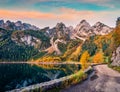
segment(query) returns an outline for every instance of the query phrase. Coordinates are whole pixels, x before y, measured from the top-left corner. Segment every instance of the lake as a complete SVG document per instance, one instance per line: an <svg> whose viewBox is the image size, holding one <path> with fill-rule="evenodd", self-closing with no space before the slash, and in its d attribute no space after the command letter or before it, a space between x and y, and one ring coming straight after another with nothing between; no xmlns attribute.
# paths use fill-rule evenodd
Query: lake
<svg viewBox="0 0 120 92"><path fill-rule="evenodd" d="M80 65L70 64L54 65L41 65L22 63L13 63L15 64L11 63L5 63L0 64L0 92L2 92L14 89L28 86L34 84L48 81L58 78L66 76L74 73L80 70Z"/></svg>

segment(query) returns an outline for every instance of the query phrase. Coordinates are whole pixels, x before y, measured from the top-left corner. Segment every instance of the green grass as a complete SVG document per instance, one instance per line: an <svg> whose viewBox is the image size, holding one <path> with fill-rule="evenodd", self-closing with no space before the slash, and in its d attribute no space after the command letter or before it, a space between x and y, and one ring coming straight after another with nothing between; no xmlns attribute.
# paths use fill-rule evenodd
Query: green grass
<svg viewBox="0 0 120 92"><path fill-rule="evenodd" d="M115 66L107 65L114 70L118 71L120 74L120 66Z"/></svg>
<svg viewBox="0 0 120 92"><path fill-rule="evenodd" d="M59 91L70 86L81 82L87 78L87 74L83 73L85 72L80 71L75 74L71 75L70 79L68 80L62 81L64 82L60 83L62 84L47 91L48 92L61 92Z"/></svg>
<svg viewBox="0 0 120 92"><path fill-rule="evenodd" d="M120 74L120 67L115 66L111 68L119 72Z"/></svg>

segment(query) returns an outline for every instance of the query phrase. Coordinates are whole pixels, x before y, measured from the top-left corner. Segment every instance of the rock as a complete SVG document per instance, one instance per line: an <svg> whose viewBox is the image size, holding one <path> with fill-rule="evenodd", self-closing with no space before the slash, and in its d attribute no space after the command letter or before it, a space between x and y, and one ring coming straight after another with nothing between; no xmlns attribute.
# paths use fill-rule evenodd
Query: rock
<svg viewBox="0 0 120 92"><path fill-rule="evenodd" d="M14 24L17 26L21 26L22 24L22 22L20 21L18 21Z"/></svg>
<svg viewBox="0 0 120 92"><path fill-rule="evenodd" d="M113 29L106 25L100 22L97 22L96 24L91 27L92 32L97 35L105 35L111 32Z"/></svg>
<svg viewBox="0 0 120 92"><path fill-rule="evenodd" d="M4 21L5 20L0 20L0 28L2 28L8 30L41 30L39 28L33 25L26 23L22 23L21 21L13 22L9 21L11 20L7 20L5 24Z"/></svg>
<svg viewBox="0 0 120 92"><path fill-rule="evenodd" d="M100 22L98 22L92 26L90 26L90 25L86 20L82 20L76 27L75 29L75 33L74 34L78 35L80 37L85 38L89 36L96 35L105 35L109 33L114 29Z"/></svg>
<svg viewBox="0 0 120 92"><path fill-rule="evenodd" d="M42 44L42 41L39 39L30 35L22 35L22 34L19 34L19 37L18 37L18 35L14 35L14 36L13 35L11 39L18 44L22 45L23 44L24 45L34 46L35 48L39 48L40 45ZM19 38L20 37L20 38Z"/></svg>
<svg viewBox="0 0 120 92"><path fill-rule="evenodd" d="M0 20L0 27L2 28L4 24L4 20Z"/></svg>
<svg viewBox="0 0 120 92"><path fill-rule="evenodd" d="M111 60L112 61L111 65L114 66L120 66L120 46L116 49L117 50L113 52Z"/></svg>
<svg viewBox="0 0 120 92"><path fill-rule="evenodd" d="M90 31L89 30L91 26L90 25L86 20L82 20L75 28L75 33L76 31L77 35L82 36L86 36L90 34Z"/></svg>

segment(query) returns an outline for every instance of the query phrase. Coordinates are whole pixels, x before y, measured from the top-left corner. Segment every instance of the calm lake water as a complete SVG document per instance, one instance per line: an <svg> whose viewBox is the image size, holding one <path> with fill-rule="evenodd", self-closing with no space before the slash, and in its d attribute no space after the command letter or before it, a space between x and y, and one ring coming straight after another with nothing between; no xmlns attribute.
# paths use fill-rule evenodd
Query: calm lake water
<svg viewBox="0 0 120 92"><path fill-rule="evenodd" d="M72 74L78 71L79 69L80 71L80 65L68 65L70 64L64 65L43 65L27 64L12 64L8 63L10 64L0 64L0 92L5 92L3 91L11 90L17 88L19 88L27 86L34 84L48 81L58 78Z"/></svg>

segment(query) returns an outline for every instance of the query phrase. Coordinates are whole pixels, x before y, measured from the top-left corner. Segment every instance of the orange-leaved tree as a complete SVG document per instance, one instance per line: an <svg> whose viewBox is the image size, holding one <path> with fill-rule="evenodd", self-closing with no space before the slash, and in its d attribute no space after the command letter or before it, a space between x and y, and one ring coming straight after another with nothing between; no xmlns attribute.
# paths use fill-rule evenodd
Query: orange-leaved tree
<svg viewBox="0 0 120 92"><path fill-rule="evenodd" d="M93 58L93 62L96 63L103 63L104 61L104 52L103 54L102 50L101 50L95 54Z"/></svg>
<svg viewBox="0 0 120 92"><path fill-rule="evenodd" d="M88 67L88 63L90 55L89 55L88 51L87 51L83 52L83 53L80 59L80 64L81 62L82 68L83 70L87 68Z"/></svg>

